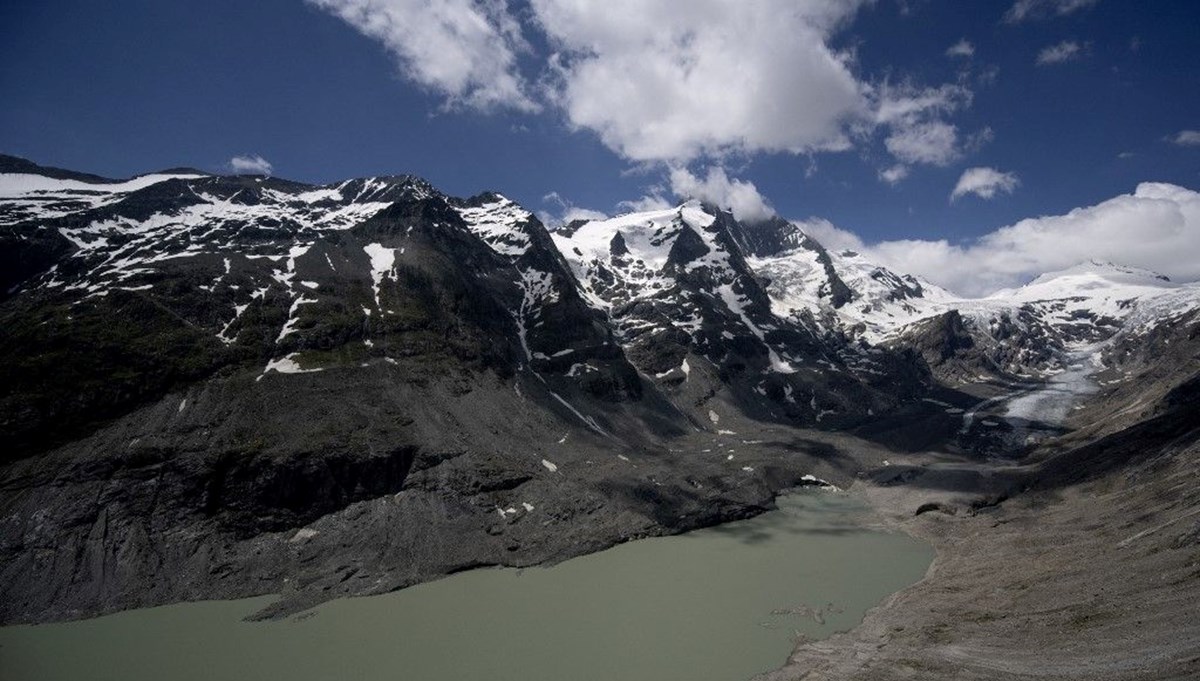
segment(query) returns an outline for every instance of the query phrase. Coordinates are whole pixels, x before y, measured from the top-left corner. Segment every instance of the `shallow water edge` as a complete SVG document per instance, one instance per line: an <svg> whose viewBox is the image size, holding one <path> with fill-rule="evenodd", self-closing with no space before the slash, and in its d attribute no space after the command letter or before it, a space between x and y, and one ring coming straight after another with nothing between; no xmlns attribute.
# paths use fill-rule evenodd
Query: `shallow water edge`
<svg viewBox="0 0 1200 681"><path fill-rule="evenodd" d="M777 511L680 535L638 540L548 567L478 569L385 595L337 600L284 620L251 623L242 619L270 604L272 597L181 604L125 612L85 621L0 629L1 676L24 679L257 679L266 678L461 679L534 680L743 679L782 665L799 638L818 639L858 625L865 612L890 594L922 579L934 554L928 545L909 536L877 529L865 504L850 495L807 489L779 496Z"/></svg>

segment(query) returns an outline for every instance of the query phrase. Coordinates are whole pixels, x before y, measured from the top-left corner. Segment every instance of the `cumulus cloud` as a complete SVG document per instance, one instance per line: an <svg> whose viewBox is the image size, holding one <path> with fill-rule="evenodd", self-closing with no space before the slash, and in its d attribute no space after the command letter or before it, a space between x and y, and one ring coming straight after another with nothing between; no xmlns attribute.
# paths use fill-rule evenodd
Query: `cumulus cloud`
<svg viewBox="0 0 1200 681"><path fill-rule="evenodd" d="M313 5L338 17L361 33L380 42L393 55L405 76L417 83L446 97L450 106L461 105L481 109L504 107L533 112L541 107L527 94L528 87L518 71L518 54L529 49L517 20L509 13L504 0L323 0L307 0Z"/></svg>
<svg viewBox="0 0 1200 681"><path fill-rule="evenodd" d="M550 207L550 210L539 211L537 215L540 221L549 228L553 229L577 220L603 220L609 216L604 212L577 206L556 192L551 192L542 197L542 203Z"/></svg>
<svg viewBox="0 0 1200 681"><path fill-rule="evenodd" d="M722 167L710 167L705 177L698 177L685 168L673 168L669 177L672 191L681 198L692 198L715 204L720 207L729 209L736 219L749 221L764 220L774 215L774 211L752 182L730 178Z"/></svg>
<svg viewBox="0 0 1200 681"><path fill-rule="evenodd" d="M260 155L239 155L231 158L228 162L228 166L234 173L241 174L251 174L268 175L272 174L273 168L272 164Z"/></svg>
<svg viewBox="0 0 1200 681"><path fill-rule="evenodd" d="M971 92L960 85L948 84L937 87L919 87L909 83L894 84L885 83L876 90L877 107L874 113L875 122L882 125L893 126L903 125L954 112L969 105L972 98Z"/></svg>
<svg viewBox="0 0 1200 681"><path fill-rule="evenodd" d="M942 120L945 116L969 105L972 97L970 91L959 85L944 85L939 87L919 88L909 84L894 85L885 84L877 90L878 103L875 113L875 123L891 130L885 140L885 147L896 159L905 164L926 164L945 166L960 158L963 152L957 126Z"/></svg>
<svg viewBox="0 0 1200 681"><path fill-rule="evenodd" d="M385 46L408 79L443 97L448 105L484 110L506 108L530 112L551 108L573 129L594 132L605 146L630 162L679 166L702 160L719 163L732 155L833 152L873 143L882 133L887 149L902 163L946 165L963 153L958 130L947 118L970 103L970 93L961 83L935 87L873 82L859 73L853 51L834 47L838 34L870 0L697 0L682 8L676 0L612 0L606 3L554 0L458 0L306 0ZM974 49L965 39L950 52L963 56Z"/></svg>
<svg viewBox="0 0 1200 681"><path fill-rule="evenodd" d="M970 58L975 54L975 49L972 43L963 38L946 50L946 56L953 57Z"/></svg>
<svg viewBox="0 0 1200 681"><path fill-rule="evenodd" d="M897 184L905 179L909 173L909 168L902 164L898 164L879 172L879 178L886 183L893 185Z"/></svg>
<svg viewBox="0 0 1200 681"><path fill-rule="evenodd" d="M1175 135L1168 137L1168 141L1179 146L1200 146L1200 131L1192 130L1183 130Z"/></svg>
<svg viewBox="0 0 1200 681"><path fill-rule="evenodd" d="M1004 19L1007 23L1018 23L1026 20L1041 19L1057 16L1064 16L1094 6L1100 0L1017 0L1005 14Z"/></svg>
<svg viewBox="0 0 1200 681"><path fill-rule="evenodd" d="M648 194L638 199L621 201L618 206L622 211L633 212L642 212L664 210L670 208L674 205L663 196L660 189L655 188Z"/></svg>
<svg viewBox="0 0 1200 681"><path fill-rule="evenodd" d="M964 170L950 196L951 202L971 193L984 199L991 199L1000 193L1012 193L1019 184L1019 179L1014 173L1002 172L990 167L975 167Z"/></svg>
<svg viewBox="0 0 1200 681"><path fill-rule="evenodd" d="M885 146L897 159L909 163L923 163L944 166L959 158L957 127L942 121L928 121L896 129L885 141Z"/></svg>
<svg viewBox="0 0 1200 681"><path fill-rule="evenodd" d="M1026 219L964 244L953 244L945 240L901 240L866 245L854 235L818 219L797 223L829 248L851 248L896 271L917 275L965 296L978 296L1024 283L1038 275L1095 259L1152 269L1180 281L1200 280L1200 193L1179 186L1157 183L1143 183L1131 194L1120 195L1096 205L1075 209L1066 214Z"/></svg>
<svg viewBox="0 0 1200 681"><path fill-rule="evenodd" d="M1084 53L1084 46L1075 41L1067 40L1060 43L1046 47L1040 51L1036 59L1037 65L1048 65L1061 63L1078 59L1082 57Z"/></svg>
<svg viewBox="0 0 1200 681"><path fill-rule="evenodd" d="M717 156L730 152L805 152L848 148L845 123L865 115L868 107L863 86L850 70L849 57L828 46L830 35L856 12L862 1L771 0L743 3L706 1L687 4L686 8L671 0L616 0L604 3L531 0L537 21L556 49L554 96L573 126L594 131L607 146L631 160L688 160L704 155Z"/></svg>
<svg viewBox="0 0 1200 681"><path fill-rule="evenodd" d="M835 251L851 250L862 253L870 251L862 239L850 231L839 228L827 219L813 217L806 220L792 220L793 224L797 225L807 234L815 239L828 250Z"/></svg>

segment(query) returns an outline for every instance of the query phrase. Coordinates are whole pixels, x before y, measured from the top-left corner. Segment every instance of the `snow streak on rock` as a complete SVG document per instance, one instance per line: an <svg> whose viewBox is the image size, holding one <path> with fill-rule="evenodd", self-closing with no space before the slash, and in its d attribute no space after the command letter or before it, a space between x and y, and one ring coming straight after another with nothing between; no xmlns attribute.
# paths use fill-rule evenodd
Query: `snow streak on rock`
<svg viewBox="0 0 1200 681"><path fill-rule="evenodd" d="M370 258L371 264L371 272L376 310L383 311L381 302L380 289L383 282L389 277L394 277L395 256L396 250L387 248L378 243L372 243L362 248Z"/></svg>

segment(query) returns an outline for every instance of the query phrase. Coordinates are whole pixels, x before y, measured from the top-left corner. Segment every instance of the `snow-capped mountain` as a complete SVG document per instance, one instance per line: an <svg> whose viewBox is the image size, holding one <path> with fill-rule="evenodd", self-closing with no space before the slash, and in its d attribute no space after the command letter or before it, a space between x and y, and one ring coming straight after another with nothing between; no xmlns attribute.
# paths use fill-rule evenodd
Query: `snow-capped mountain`
<svg viewBox="0 0 1200 681"><path fill-rule="evenodd" d="M8 157L0 183L0 240L6 265L4 288L19 299L65 299L79 311L109 309L108 297L134 295L181 320L209 356L260 357L256 375L309 372L433 352L438 344L504 372L530 371L579 421L607 430L563 393L572 389L602 400L638 398L646 386L680 395L721 386L749 411L810 423L854 419L889 408L898 397L904 349L916 349L941 378L954 381L1051 372L1063 367L1072 348L1112 336L1136 312L1146 325L1159 317L1148 302L1180 288L1154 275L1096 263L1045 275L1021 288L967 301L928 282L889 270L852 251L829 251L795 224L776 218L747 225L725 211L692 200L674 208L577 223L550 233L529 212L497 193L456 200L415 177L366 178L316 187L272 178L216 176L184 169L118 181L51 169ZM1185 286L1173 308L1188 309L1194 297Z"/></svg>
<svg viewBox="0 0 1200 681"><path fill-rule="evenodd" d="M819 245L781 219L754 227L736 221L729 212L691 200L675 208L629 214L609 219L575 223L552 233L558 249L569 262L585 296L607 314L617 336L636 366L670 390L709 392L711 387L692 378L694 369L710 366L718 383L733 393L743 408L755 413L770 413L814 423L833 423L889 408L897 398L896 384L912 381L887 366L897 360L889 352L851 348L828 332L814 316L821 310L805 308L782 314L767 279L754 265L765 252L824 253ZM816 281L808 298L835 298L848 292L842 284ZM877 390L880 379L892 382L891 392Z"/></svg>
<svg viewBox="0 0 1200 681"><path fill-rule="evenodd" d="M838 335L854 347L915 347L935 369L954 356L971 355L964 364L938 374L954 382L985 380L998 375L1020 376L1043 375L1063 369L1080 349L1105 341L1132 324L1147 328L1176 317L1200 305L1200 289L1195 285L1178 285L1156 273L1110 263L1090 262L1042 275L1022 287L999 291L981 299L966 299L910 275L898 274L853 251L828 251L797 226L778 219L755 225L741 226L742 230L770 236L757 242L742 241L749 267L763 283L776 317L799 321L821 332Z"/></svg>
<svg viewBox="0 0 1200 681"><path fill-rule="evenodd" d="M0 174L0 245L12 267L5 288L13 302L55 313L52 325L29 329L27 341L47 344L44 361L62 344L62 362L47 375L9 366L8 384L30 400L10 403L5 422L15 433L37 439L64 410L119 409L179 380L228 365L254 372L260 381L272 375L401 365L418 357L488 367L507 375L531 366L543 391L568 419L595 424L561 394L570 389L603 401L640 396L640 381L599 313L580 296L574 278L533 216L500 195L488 194L465 200L448 197L413 177L369 178L316 187L262 177L226 177L191 173L160 173L117 182L83 176L56 178L34 171ZM117 345L125 332L159 333L187 346L162 356L150 346L139 356L132 341L104 367L67 349L71 335L95 333ZM104 318L132 306L147 308L142 329L104 328ZM131 384L115 399L99 383L119 366L127 369Z"/></svg>
<svg viewBox="0 0 1200 681"><path fill-rule="evenodd" d="M1083 366L1079 352L1091 351L1114 389L1153 375L1170 391L1192 361L1200 289L1133 270L1095 263L1048 275L1015 290L971 301L847 251L831 252L797 226L779 218L750 224L699 201L548 230L527 210L497 193L455 198L412 176L365 178L318 186L259 176L218 176L182 168L116 181L0 156L0 430L6 444L0 462L0 582L0 619L64 616L192 598L284 592L290 609L340 595L375 593L483 564L527 565L564 558L638 536L684 530L760 510L779 490L824 474L853 478L851 460L826 443L857 436L900 450L960 438L972 396L963 383L993 381L976 392L1004 390L1003 379ZM1113 394L1110 414L1129 420L1127 393Z"/></svg>
<svg viewBox="0 0 1200 681"><path fill-rule="evenodd" d="M870 344L877 344L908 324L944 310L955 297L944 289L910 275L897 274L853 251L828 251L794 225L785 222L798 234L797 246L759 254L750 259L751 266L768 281L767 290L775 313L785 317L815 316L826 330L841 332L852 338L860 338Z"/></svg>
<svg viewBox="0 0 1200 681"><path fill-rule="evenodd" d="M673 209L634 214L580 224L554 232L556 246L571 263L583 289L596 306L607 311L622 340L648 358L646 368L658 375L680 365L688 348L719 365L731 349L729 341L752 338L758 340L759 349L737 350L743 354L765 356L770 369L781 374L793 374L817 344L806 329L785 327L771 314L769 300L739 248L731 239L731 217L692 201ZM678 339L668 342L676 351L649 357L651 347L666 351L658 337Z"/></svg>
<svg viewBox="0 0 1200 681"><path fill-rule="evenodd" d="M1100 262L1088 262L1057 272L1046 273L1020 288L999 291L982 299L942 299L926 308L918 321L891 330L886 342L893 344L928 344L931 338L946 335L948 326L960 325L970 342L962 347L975 358L970 362L985 373L999 373L1024 377L1054 374L1078 359L1079 353L1092 354L1102 352L1102 345L1133 325L1150 326L1168 321L1200 305L1200 287L1194 284L1177 285L1161 275L1144 270ZM959 381L972 380L969 368L958 366L942 377Z"/></svg>

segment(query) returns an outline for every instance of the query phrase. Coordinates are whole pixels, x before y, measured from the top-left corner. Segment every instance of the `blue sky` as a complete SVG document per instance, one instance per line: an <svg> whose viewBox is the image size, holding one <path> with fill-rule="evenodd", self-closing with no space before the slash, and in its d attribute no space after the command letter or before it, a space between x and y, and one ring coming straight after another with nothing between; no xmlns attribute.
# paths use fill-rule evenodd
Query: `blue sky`
<svg viewBox="0 0 1200 681"><path fill-rule="evenodd" d="M117 177L181 165L226 173L234 155L261 155L281 177L317 183L364 175L415 173L456 196L495 188L534 210L560 216L565 205L612 213L621 201L698 192L756 214L766 206L789 218L821 217L871 243L908 239L939 240L965 246L1023 218L1059 214L1129 194L1147 180L1200 189L1200 3L1189 0L977 0L690 2L604 2L583 11L559 0L442 0L440 13L421 0L124 0L108 3L60 0L18 0L0 5L0 150L45 163ZM950 194L973 167L977 171L953 201Z"/></svg>

